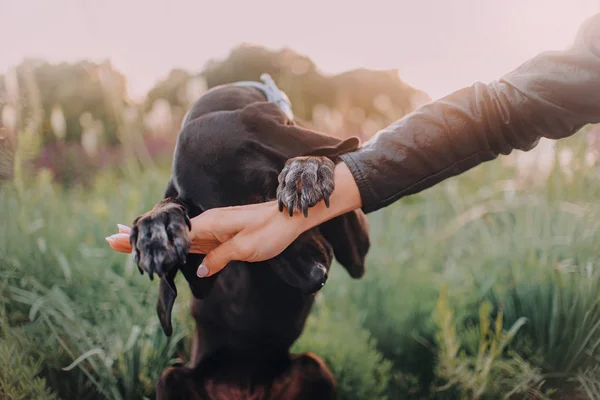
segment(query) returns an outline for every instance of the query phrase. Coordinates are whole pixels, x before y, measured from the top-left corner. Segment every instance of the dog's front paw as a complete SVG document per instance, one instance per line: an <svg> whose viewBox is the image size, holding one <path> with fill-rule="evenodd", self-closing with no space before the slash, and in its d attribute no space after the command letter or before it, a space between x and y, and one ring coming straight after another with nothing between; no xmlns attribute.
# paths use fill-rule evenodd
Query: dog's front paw
<svg viewBox="0 0 600 400"><path fill-rule="evenodd" d="M306 218L308 215L308 208L314 206L323 199L327 207L329 207L329 199L334 189L334 172L335 164L328 157L309 157L299 157L288 160L279 176L279 185L277 191L278 202L280 211L286 206L291 217L295 211L302 212Z"/></svg>
<svg viewBox="0 0 600 400"><path fill-rule="evenodd" d="M175 266L185 264L190 245L188 233L191 228L191 224L184 207L174 199L165 199L159 203L150 211L135 219L130 236L133 257L141 274L145 271L149 274L150 279L153 280L154 273L161 277Z"/></svg>

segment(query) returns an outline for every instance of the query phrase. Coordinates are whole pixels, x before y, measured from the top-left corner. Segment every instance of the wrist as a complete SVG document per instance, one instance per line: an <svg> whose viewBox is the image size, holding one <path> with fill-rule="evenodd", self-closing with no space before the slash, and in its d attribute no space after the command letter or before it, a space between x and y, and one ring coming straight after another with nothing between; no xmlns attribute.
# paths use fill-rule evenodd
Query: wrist
<svg viewBox="0 0 600 400"><path fill-rule="evenodd" d="M358 187L351 172L345 163L341 161L336 167L334 172L335 188L330 199L330 208L326 207L323 200L309 210L309 214L308 219L301 215L294 216L298 219L298 227L301 233L320 224L338 216L355 210L362 207L362 202Z"/></svg>

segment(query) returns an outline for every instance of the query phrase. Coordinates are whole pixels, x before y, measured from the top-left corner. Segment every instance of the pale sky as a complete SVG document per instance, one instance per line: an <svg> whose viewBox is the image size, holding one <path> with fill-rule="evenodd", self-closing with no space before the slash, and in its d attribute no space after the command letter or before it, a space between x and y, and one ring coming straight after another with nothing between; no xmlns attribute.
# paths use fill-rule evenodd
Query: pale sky
<svg viewBox="0 0 600 400"><path fill-rule="evenodd" d="M0 0L0 72L5 71L27 57L41 57L53 62L74 61L85 58L97 61L107 58L128 78L130 91L135 97L143 94L175 66L198 72L209 58L225 56L233 46L243 42L263 45L273 49L288 46L312 58L323 72L336 73L353 68L398 69L403 80L437 98L477 81L490 82L541 51L562 49L571 42L584 19L600 11L600 0L372 0L353 3L349 0L307 0L290 2L282 0L169 0Z"/></svg>

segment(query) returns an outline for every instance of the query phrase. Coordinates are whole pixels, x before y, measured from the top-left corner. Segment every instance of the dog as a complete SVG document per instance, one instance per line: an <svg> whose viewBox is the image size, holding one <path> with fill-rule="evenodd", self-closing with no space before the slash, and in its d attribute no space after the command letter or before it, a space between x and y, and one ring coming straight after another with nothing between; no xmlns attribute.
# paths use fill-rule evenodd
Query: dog
<svg viewBox="0 0 600 400"><path fill-rule="evenodd" d="M196 322L189 364L166 368L156 384L157 399L335 399L337 390L335 379L323 361L312 353L290 355L290 348L302 332L316 293L324 286L334 257L354 279L361 278L365 271L365 258L370 246L367 217L359 210L341 215L303 233L280 255L268 261L256 263L232 262L217 274L204 278L197 278L196 271L204 255L188 254L190 219L212 208L258 203L277 199L282 211L307 213L309 208L321 201L327 202L334 188L333 171L340 155L358 148L361 142L355 137L343 140L309 129L306 124L294 120L289 101L268 76L262 76L264 83L254 82L222 85L209 90L194 103L184 118L175 148L171 174L163 198L152 210L135 218L130 237L133 257L140 271L160 278L157 312L164 334L172 335L171 311L178 291L173 281L179 271L183 274L192 293L191 314Z"/></svg>

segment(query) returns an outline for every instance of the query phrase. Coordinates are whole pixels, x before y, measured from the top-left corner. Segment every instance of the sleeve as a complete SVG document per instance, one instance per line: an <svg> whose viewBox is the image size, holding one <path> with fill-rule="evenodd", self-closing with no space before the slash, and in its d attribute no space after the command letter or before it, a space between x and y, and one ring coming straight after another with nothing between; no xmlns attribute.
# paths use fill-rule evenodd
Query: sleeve
<svg viewBox="0 0 600 400"><path fill-rule="evenodd" d="M588 19L582 26L572 46L563 51L542 53L490 84L477 83L424 106L379 132L359 149L341 156L355 178L363 201L363 211L367 213L383 208L405 196L417 193L436 184L445 179L462 173L486 161L494 159L500 154L508 154L514 149L527 151L536 146L540 138L560 139L571 136L587 124L600 122L600 13Z"/></svg>

